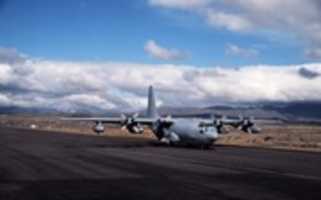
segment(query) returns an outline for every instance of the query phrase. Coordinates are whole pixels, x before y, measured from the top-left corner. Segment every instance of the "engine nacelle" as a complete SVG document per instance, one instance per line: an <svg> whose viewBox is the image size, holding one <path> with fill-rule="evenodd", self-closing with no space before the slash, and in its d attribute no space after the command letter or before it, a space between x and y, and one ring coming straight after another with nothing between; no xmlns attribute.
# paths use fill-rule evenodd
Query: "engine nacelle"
<svg viewBox="0 0 321 200"><path fill-rule="evenodd" d="M126 126L127 129L130 133L135 134L142 134L144 132L144 128L139 124L135 124L135 125L130 124Z"/></svg>
<svg viewBox="0 0 321 200"><path fill-rule="evenodd" d="M93 131L98 134L100 134L104 132L105 131L105 127L104 126L101 122L97 122L95 126L93 127Z"/></svg>
<svg viewBox="0 0 321 200"><path fill-rule="evenodd" d="M250 133L260 133L261 131L261 129L255 125L257 124L254 123L254 119L255 118L251 117L247 119L243 119L240 124L240 129L245 132Z"/></svg>

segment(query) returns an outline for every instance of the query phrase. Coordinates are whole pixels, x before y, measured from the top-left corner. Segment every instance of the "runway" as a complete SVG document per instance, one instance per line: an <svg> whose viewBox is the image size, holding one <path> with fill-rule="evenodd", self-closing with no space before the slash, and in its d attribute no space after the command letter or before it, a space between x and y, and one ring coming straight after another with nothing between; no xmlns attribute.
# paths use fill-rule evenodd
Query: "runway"
<svg viewBox="0 0 321 200"><path fill-rule="evenodd" d="M151 199L155 200L174 199L195 200L208 199L321 199L321 154L316 153L281 151L261 149L217 146L214 150L204 150L161 146L156 142L150 139L115 137L102 137L39 131L8 128L0 128L0 200L25 200L44 199L55 200L66 199L70 200L77 199L85 200L90 199Z"/></svg>

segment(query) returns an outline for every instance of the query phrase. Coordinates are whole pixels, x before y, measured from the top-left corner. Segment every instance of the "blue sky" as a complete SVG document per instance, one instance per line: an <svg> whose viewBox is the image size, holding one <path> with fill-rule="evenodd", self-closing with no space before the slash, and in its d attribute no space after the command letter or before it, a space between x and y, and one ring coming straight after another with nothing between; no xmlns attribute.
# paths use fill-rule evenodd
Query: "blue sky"
<svg viewBox="0 0 321 200"><path fill-rule="evenodd" d="M319 0L193 0L32 0L0 0L0 106L11 106L55 109L60 111L75 112L83 109L96 110L146 108L146 88L150 85L154 85L158 98L158 104L168 106L211 106L217 104L261 102L321 101L321 4Z"/></svg>
<svg viewBox="0 0 321 200"><path fill-rule="evenodd" d="M0 0L0 46L8 48L15 48L20 52L35 58L44 58L53 60L94 61L114 61L144 63L154 64L159 63L169 63L199 66L234 66L264 64L282 65L287 64L296 64L310 62L303 54L305 45L303 40L293 38L291 34L284 31L275 30L271 27L273 34L265 33L257 33L258 31L241 32L229 30L223 27L212 26L207 23L204 17L187 9L174 6L170 7L161 5L162 1L156 6L147 0L93 0L89 1L83 0L57 0L53 1L47 0L30 0L26 1L16 0ZM159 46L168 49L175 49L183 52L186 56L182 59L164 60L153 57L144 50L144 46L148 40L153 40ZM236 46L243 50L254 49L254 54L228 53L226 48L230 44Z"/></svg>

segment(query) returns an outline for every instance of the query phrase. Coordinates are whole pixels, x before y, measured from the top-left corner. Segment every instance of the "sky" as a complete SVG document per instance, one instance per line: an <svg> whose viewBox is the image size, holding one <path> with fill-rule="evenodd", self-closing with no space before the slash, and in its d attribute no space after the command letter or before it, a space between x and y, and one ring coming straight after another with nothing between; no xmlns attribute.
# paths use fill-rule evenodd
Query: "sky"
<svg viewBox="0 0 321 200"><path fill-rule="evenodd" d="M159 94L159 104L179 106L199 105L204 106L222 102L295 101L321 100L321 4L319 0L143 0L54 0L0 0L0 106L46 107L69 111L73 111L84 106L106 109L125 107L143 107L146 103L145 96L148 85L154 85Z"/></svg>
<svg viewBox="0 0 321 200"><path fill-rule="evenodd" d="M222 1L192 0L188 1L176 0L118 0L114 1L94 0L90 1L84 0L59 0L55 1L45 0L30 0L26 1L14 0L1 0L0 21L0 42L2 46L15 48L29 56L58 60L106 60L151 63L162 63L165 59L152 59L144 50L144 46L150 39L158 45L167 49L175 49L183 54L164 61L173 60L177 63L191 64L201 66L209 66L213 65L232 66L248 64L296 64L308 62L315 60L312 56L305 55L304 51L311 47L308 43L311 38L301 35L306 33L295 33L296 24L292 24L282 17L291 17L288 12L294 12L293 16L299 13L297 18L306 17L308 22L310 9L303 13L294 9L305 9L305 4L312 4L313 0L304 1L292 0L280 1L273 0L268 3L258 3L267 1L257 0L246 0L247 4L253 4L253 8L248 8L240 1ZM273 6L273 2L285 2L291 8L283 14L277 13L282 10L277 3ZM243 15L248 15L248 22L236 22L239 26L233 27L232 17L240 17L233 20L240 20ZM266 12L266 16L262 16L262 20L257 19L256 15L265 15L254 10L255 6ZM244 11L236 13L232 10L244 7ZM214 2L226 2L223 9L219 4ZM209 9L209 11L196 11L198 6L200 10ZM305 26L304 20L301 25L298 21L298 26ZM285 22L290 27L282 27ZM273 10L269 14L269 5ZM320 19L317 24L320 28ZM321 15L316 13L316 18ZM272 23L266 26L265 23ZM205 12L210 14L201 14Z"/></svg>

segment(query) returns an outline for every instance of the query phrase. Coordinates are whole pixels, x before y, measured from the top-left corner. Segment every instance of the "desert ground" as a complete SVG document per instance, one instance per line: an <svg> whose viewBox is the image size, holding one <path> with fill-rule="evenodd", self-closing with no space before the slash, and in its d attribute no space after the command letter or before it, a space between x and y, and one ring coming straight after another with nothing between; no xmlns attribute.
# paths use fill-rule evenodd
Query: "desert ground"
<svg viewBox="0 0 321 200"><path fill-rule="evenodd" d="M289 150L310 151L321 152L321 125L293 124L278 124L270 125L258 124L261 129L262 127L262 133L258 134L247 134L235 129L231 127L227 127L229 131L227 134L222 134L216 143L220 145L241 146L282 149ZM70 133L75 134L96 135L91 128L95 125L90 122L78 122L62 121L55 117L44 117L40 116L36 117L32 116L20 116L0 115L0 126L5 127L12 127L28 129L32 129ZM106 128L105 133L101 134L100 137L115 137L113 136L144 138L155 138L152 132L147 128L142 135L132 135L125 130L121 130L118 126L108 125Z"/></svg>

